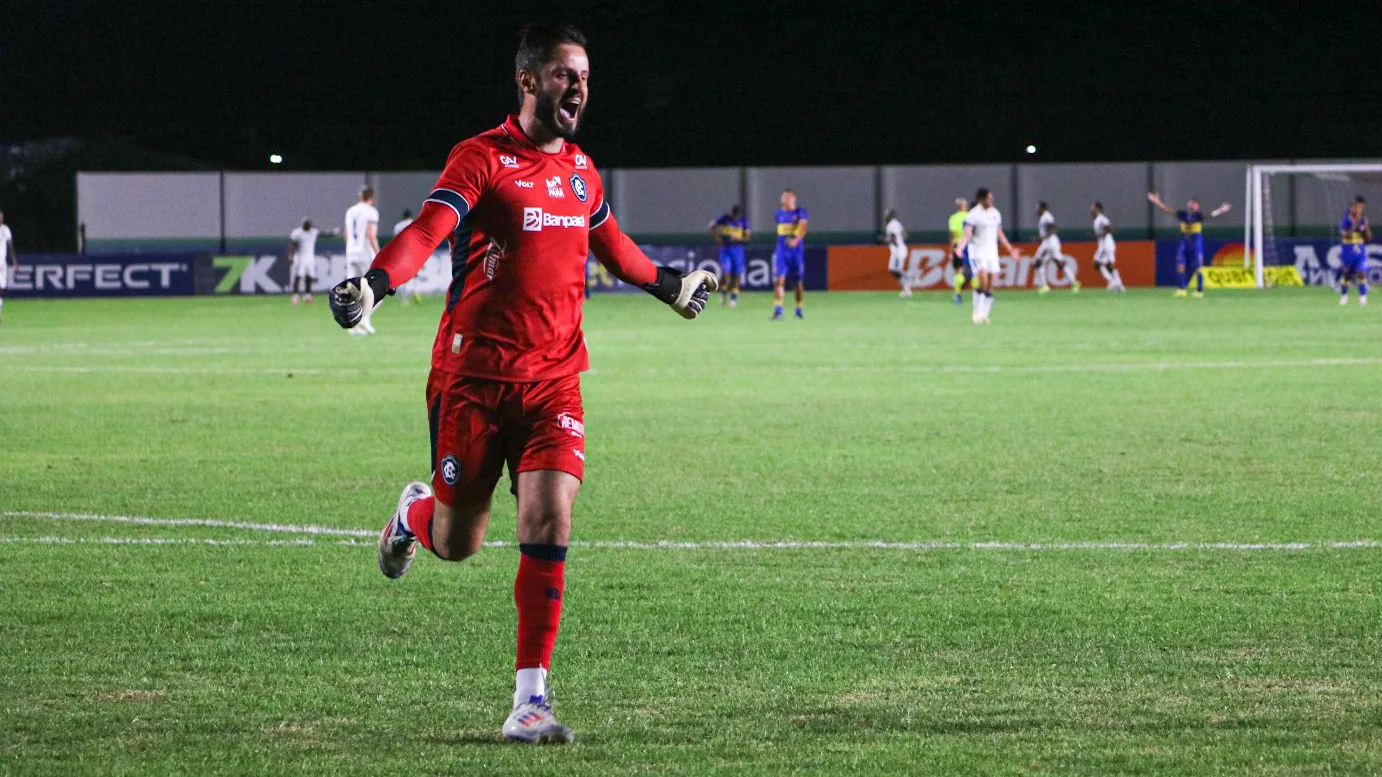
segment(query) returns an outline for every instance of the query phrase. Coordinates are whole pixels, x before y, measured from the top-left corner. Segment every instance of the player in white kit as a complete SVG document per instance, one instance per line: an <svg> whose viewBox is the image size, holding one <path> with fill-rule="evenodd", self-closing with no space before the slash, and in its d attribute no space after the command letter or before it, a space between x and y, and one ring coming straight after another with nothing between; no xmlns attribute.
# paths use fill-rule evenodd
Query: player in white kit
<svg viewBox="0 0 1382 777"><path fill-rule="evenodd" d="M417 291L416 280L410 280L397 289L396 293L402 304L416 303L421 301L421 296ZM392 232L393 238L399 235L414 221L411 210L404 210L400 220L394 224Z"/></svg>
<svg viewBox="0 0 1382 777"><path fill-rule="evenodd" d="M18 268L17 256L13 247L13 237L11 229L4 222L4 214L0 211L0 311L3 311L4 295L7 288L9 271L11 267Z"/></svg>
<svg viewBox="0 0 1382 777"><path fill-rule="evenodd" d="M900 297L906 298L912 296L912 275L908 272L907 263L909 250L906 243L907 233L900 221L895 210L889 210L885 215L884 237L890 251L889 272L898 279L901 286Z"/></svg>
<svg viewBox="0 0 1382 777"><path fill-rule="evenodd" d="M305 293L305 301L310 304L313 300L312 293L312 285L315 279L316 256L315 249L317 238L321 233L308 218L304 218L300 227L294 229L289 236L290 242L291 278L293 294L292 304L297 305L300 301L300 291ZM335 229L329 234L340 234L340 229Z"/></svg>
<svg viewBox="0 0 1382 777"><path fill-rule="evenodd" d="M1063 254L1060 240L1058 235L1059 229L1047 203L1040 202L1037 209L1039 234L1041 243L1034 257L1033 270L1033 279L1039 282L1038 293L1045 294L1050 292L1047 267L1049 262L1054 262L1071 279L1071 293L1079 293L1081 286L1074 274L1072 263Z"/></svg>
<svg viewBox="0 0 1382 777"><path fill-rule="evenodd" d="M989 323L989 316L993 303L993 283L1001 268L998 250L1000 243L1015 261L1020 260L1020 254L1011 244L1003 231L1001 214L993 205L993 194L988 188L980 188L976 195L976 204L966 216L963 235L956 247L956 253L961 256L968 247L970 260L976 273L977 287L973 295L973 307L972 320L975 324Z"/></svg>
<svg viewBox="0 0 1382 777"><path fill-rule="evenodd" d="M361 189L360 200L347 211L345 217L346 261L346 278L362 277L369 269L375 255L379 252L378 233L379 214L374 205L374 190L367 185ZM366 310L358 326L348 330L353 334L373 334L375 331L370 322L371 311Z"/></svg>
<svg viewBox="0 0 1382 777"><path fill-rule="evenodd" d="M1104 212L1102 203L1096 201L1091 207L1091 215L1093 219L1093 232L1097 242L1094 264L1106 281L1110 292L1125 292L1126 290L1116 266L1116 251L1111 222Z"/></svg>

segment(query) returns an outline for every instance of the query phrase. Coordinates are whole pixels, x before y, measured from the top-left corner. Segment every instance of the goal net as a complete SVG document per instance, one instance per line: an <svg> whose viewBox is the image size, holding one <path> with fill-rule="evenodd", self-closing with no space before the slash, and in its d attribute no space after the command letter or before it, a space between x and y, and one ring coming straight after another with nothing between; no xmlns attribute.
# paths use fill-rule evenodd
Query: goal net
<svg viewBox="0 0 1382 777"><path fill-rule="evenodd" d="M1290 165L1252 165L1247 168L1246 189L1247 214L1244 227L1245 263L1253 269L1258 289L1267 285L1276 268L1294 266L1306 284L1337 285L1341 239L1339 227L1345 212L1358 196L1363 196L1374 213L1382 214L1382 164L1294 164ZM1382 272L1375 260L1372 273Z"/></svg>

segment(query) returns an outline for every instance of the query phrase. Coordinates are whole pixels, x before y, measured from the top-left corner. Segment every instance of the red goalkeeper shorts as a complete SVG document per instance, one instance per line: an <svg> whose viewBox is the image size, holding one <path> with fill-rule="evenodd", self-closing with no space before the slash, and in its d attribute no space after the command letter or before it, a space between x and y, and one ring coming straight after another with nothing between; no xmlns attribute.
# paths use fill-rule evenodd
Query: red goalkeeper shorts
<svg viewBox="0 0 1382 777"><path fill-rule="evenodd" d="M518 472L556 469L583 480L585 459L583 416L579 374L537 382L516 383L479 379L433 370L428 379L427 394L432 445L433 488L437 498L449 506L471 506L488 502L506 463L513 483Z"/></svg>

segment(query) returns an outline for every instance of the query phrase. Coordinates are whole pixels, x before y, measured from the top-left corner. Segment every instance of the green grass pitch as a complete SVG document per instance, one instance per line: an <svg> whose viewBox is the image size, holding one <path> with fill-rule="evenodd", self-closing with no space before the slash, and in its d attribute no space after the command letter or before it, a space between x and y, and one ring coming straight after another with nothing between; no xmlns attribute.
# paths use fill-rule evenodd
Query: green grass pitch
<svg viewBox="0 0 1382 777"><path fill-rule="evenodd" d="M1166 289L1115 296L1094 288L1076 296L999 292L991 326L976 326L943 295L811 294L806 321L768 322L771 302L758 294L688 324L642 295L592 299L585 320L594 370L584 378L589 472L576 508L565 617L552 677L560 716L579 736L569 748L522 748L499 739L512 685L514 505L501 481L487 550L461 565L421 556L406 579L387 582L375 568L373 537L405 481L428 474L423 386L441 300L380 309L375 338L346 337L323 305L291 307L284 298L8 302L0 331L0 775L84 775L1165 774L1375 774L1382 770L1382 392L1382 308L1339 307L1324 289L1215 293L1202 300L1173 300ZM339 534L191 523L171 519L335 528Z"/></svg>

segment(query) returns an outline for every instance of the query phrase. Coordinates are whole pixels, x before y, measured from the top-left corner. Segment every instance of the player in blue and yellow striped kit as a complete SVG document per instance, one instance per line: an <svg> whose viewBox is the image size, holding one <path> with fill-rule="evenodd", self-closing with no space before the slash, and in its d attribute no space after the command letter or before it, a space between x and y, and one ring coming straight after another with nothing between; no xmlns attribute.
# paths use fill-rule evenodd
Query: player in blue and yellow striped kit
<svg viewBox="0 0 1382 777"><path fill-rule="evenodd" d="M795 314L798 319L803 318L804 290L804 240L808 226L808 211L804 208L798 207L796 193L789 188L781 194L780 207L775 213L777 242L774 253L775 305L773 320L782 320L786 281L791 276L795 276Z"/></svg>
<svg viewBox="0 0 1382 777"><path fill-rule="evenodd" d="M1228 212L1232 207L1226 202L1207 215L1202 212L1198 198L1190 198L1185 209L1177 211L1167 204L1155 192L1149 192L1147 196L1149 201L1164 212L1175 215L1179 222L1181 238L1177 251L1176 267L1178 288L1173 296L1186 298L1188 285L1187 264L1194 262L1191 272L1196 280L1195 297L1203 297L1204 278L1201 270L1204 263L1203 226L1206 220L1216 218Z"/></svg>
<svg viewBox="0 0 1382 777"><path fill-rule="evenodd" d="M1368 271L1366 245L1372 238L1370 226L1364 213L1365 199L1359 195L1343 215L1339 226L1341 241L1339 281L1341 294L1340 305L1346 305L1348 300L1348 283L1356 278L1359 294L1359 304L1366 306L1368 293L1367 276Z"/></svg>
<svg viewBox="0 0 1382 777"><path fill-rule="evenodd" d="M722 297L722 304L728 304L731 308L736 306L745 267L744 244L748 241L751 234L748 221L740 205L734 205L729 212L720 215L708 225L710 236L721 245L719 257L721 268L720 286Z"/></svg>

